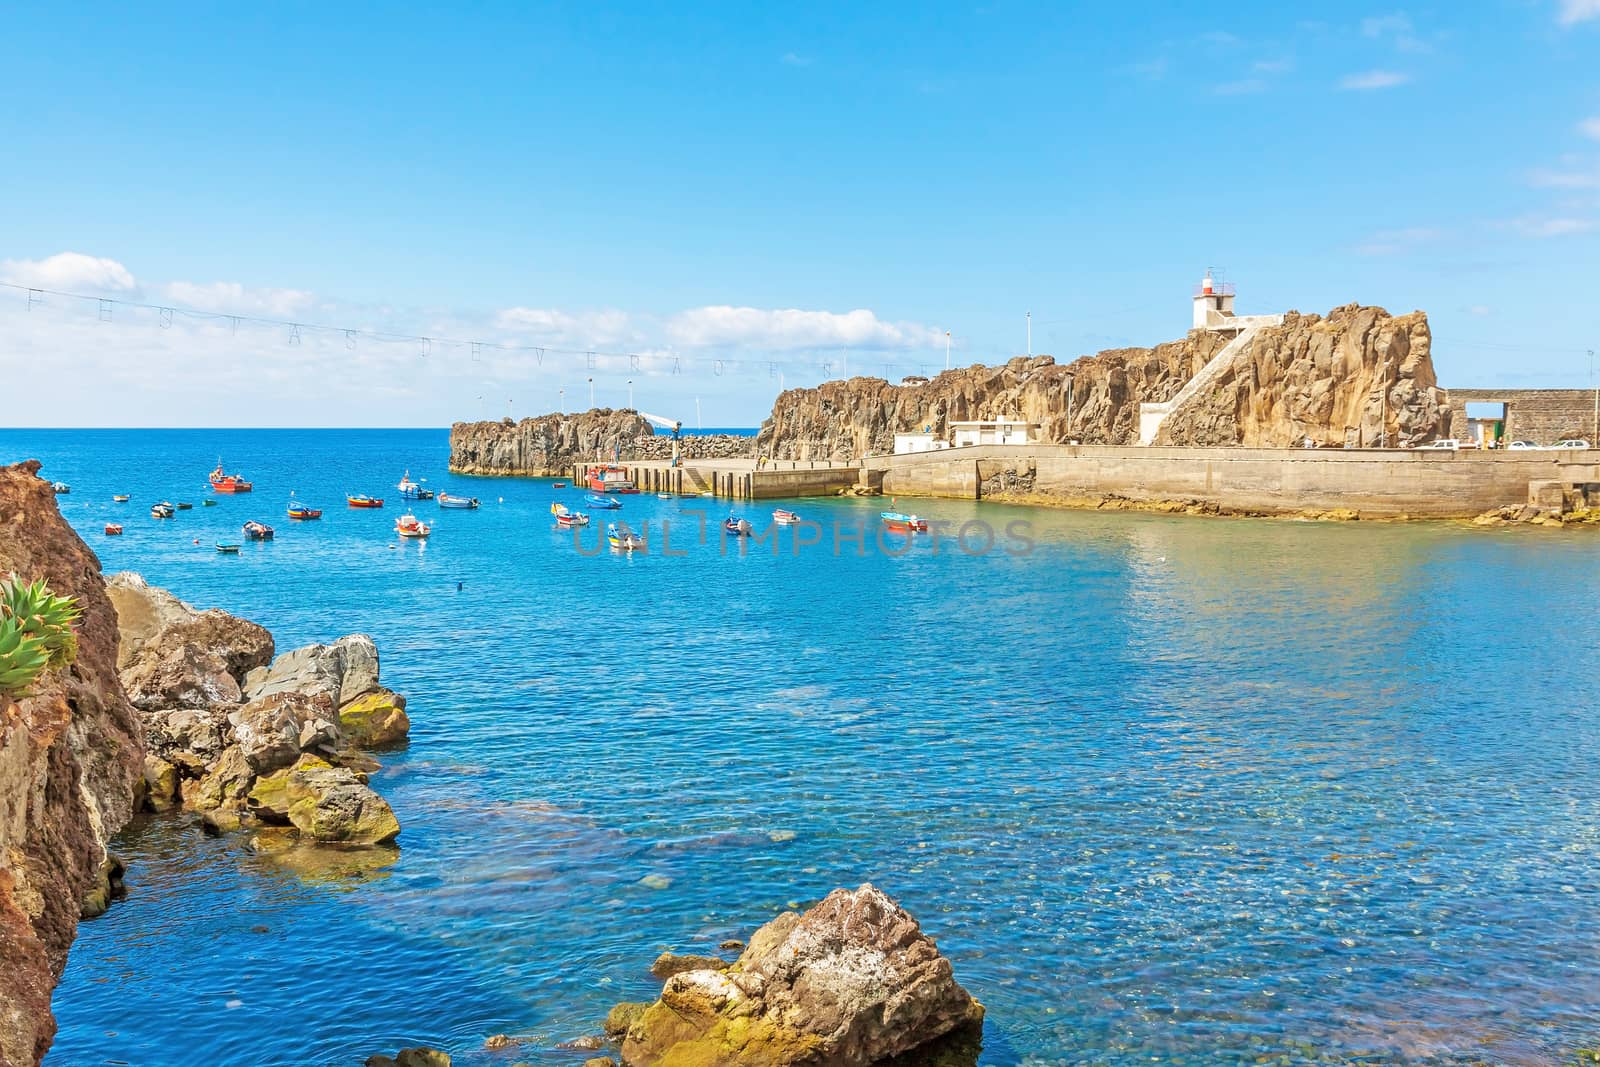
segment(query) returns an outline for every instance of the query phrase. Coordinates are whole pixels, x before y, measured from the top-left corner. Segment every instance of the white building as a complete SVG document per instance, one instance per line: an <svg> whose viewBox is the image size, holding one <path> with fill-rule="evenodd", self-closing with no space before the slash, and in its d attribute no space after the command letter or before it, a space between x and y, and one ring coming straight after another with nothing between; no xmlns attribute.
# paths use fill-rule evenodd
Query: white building
<svg viewBox="0 0 1600 1067"><path fill-rule="evenodd" d="M1020 420L1001 419L988 421L952 421L950 425L953 432L953 447L963 447L977 445L1024 445L1030 442L1041 425Z"/></svg>
<svg viewBox="0 0 1600 1067"><path fill-rule="evenodd" d="M1208 269L1201 284L1196 288L1193 299L1193 329L1208 329L1226 326L1226 320L1234 318L1234 286L1230 283L1216 283Z"/></svg>
<svg viewBox="0 0 1600 1067"><path fill-rule="evenodd" d="M950 444L939 439L931 432L895 433L893 450L895 455L919 453L948 448Z"/></svg>

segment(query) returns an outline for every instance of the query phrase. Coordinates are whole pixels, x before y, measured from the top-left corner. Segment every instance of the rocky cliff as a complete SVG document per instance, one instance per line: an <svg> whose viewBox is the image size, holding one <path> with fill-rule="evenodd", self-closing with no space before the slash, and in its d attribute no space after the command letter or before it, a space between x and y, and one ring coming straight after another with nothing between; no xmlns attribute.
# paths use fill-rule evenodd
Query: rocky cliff
<svg viewBox="0 0 1600 1067"><path fill-rule="evenodd" d="M140 724L117 679L118 623L101 577L98 559L62 518L48 484L37 477L37 462L0 469L0 573L47 581L55 594L75 597L83 613L77 628L78 652L70 665L42 676L21 701L0 700L0 1063L20 1066L39 1062L55 1036L49 996L64 967L80 916L101 912L109 895L107 840L130 819L142 770Z"/></svg>
<svg viewBox="0 0 1600 1067"><path fill-rule="evenodd" d="M1140 404L1169 402L1231 340L1228 334L1192 330L1185 338L1150 348L1115 349L1062 365L1049 356L1013 359L1001 366L975 366L947 371L930 380L897 385L875 378L858 378L783 392L756 440L757 451L775 458L852 460L892 452L894 433L927 430L948 440L951 421L1010 418L1039 423L1043 441L1113 444L1137 444ZM1303 444L1307 437L1323 447L1375 442L1381 415L1392 443L1416 443L1442 433L1448 418L1433 372L1427 319L1421 311L1394 318L1381 308L1350 305L1336 308L1325 317L1290 312L1281 325L1261 328L1211 386L1194 395L1166 418L1158 444L1277 446Z"/></svg>
<svg viewBox="0 0 1600 1067"><path fill-rule="evenodd" d="M463 474L557 476L567 475L574 463L614 460L669 459L672 453L671 435L657 432L647 420L632 410L595 409L573 414L551 414L514 421L455 422L451 430L450 470ZM726 435L681 434L680 447L684 458L723 458L753 454L753 439Z"/></svg>

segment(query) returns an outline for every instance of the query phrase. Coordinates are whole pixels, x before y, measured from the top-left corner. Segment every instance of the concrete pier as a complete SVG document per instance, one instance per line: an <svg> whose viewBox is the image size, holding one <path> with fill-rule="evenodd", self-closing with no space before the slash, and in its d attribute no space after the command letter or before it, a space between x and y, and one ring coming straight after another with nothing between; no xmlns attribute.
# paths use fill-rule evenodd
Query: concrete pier
<svg viewBox="0 0 1600 1067"><path fill-rule="evenodd" d="M781 499L837 495L860 482L860 465L816 460L785 460L769 462L758 470L754 459L734 459L696 461L675 468L667 461L626 461L619 464L641 492L666 492L678 494L711 494L717 497L738 500ZM572 478L575 485L586 486L590 469L609 465L602 463L584 463L575 465Z"/></svg>

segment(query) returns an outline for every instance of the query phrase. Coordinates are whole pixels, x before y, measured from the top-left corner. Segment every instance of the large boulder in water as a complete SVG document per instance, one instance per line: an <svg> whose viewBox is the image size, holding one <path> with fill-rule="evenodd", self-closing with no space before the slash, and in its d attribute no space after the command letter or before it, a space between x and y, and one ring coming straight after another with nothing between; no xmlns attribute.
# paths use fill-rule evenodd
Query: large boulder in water
<svg viewBox="0 0 1600 1067"><path fill-rule="evenodd" d="M120 572L107 579L106 589L116 613L119 643L117 667L120 671L126 669L139 657L145 645L169 625L189 620L198 614L194 609L166 590L149 585L142 576L134 572Z"/></svg>
<svg viewBox="0 0 1600 1067"><path fill-rule="evenodd" d="M854 891L838 889L805 914L785 913L757 931L741 958L726 970L695 970L674 975L666 983L660 998L632 1023L621 1048L628 1067L687 1064L704 1067L865 1067L958 1034L969 1035L981 1024L984 1008L955 981L950 964L905 910L869 883Z"/></svg>
<svg viewBox="0 0 1600 1067"><path fill-rule="evenodd" d="M237 680L241 680L252 670L270 663L274 652L274 640L270 632L258 624L215 609L199 613L189 619L171 624L154 637L149 645L163 650L184 645L200 648L223 659L229 673Z"/></svg>
<svg viewBox="0 0 1600 1067"><path fill-rule="evenodd" d="M321 842L358 846L383 844L395 840L401 828L390 806L351 770L341 767L311 768L292 770L286 778L283 796L289 822L305 836Z"/></svg>
<svg viewBox="0 0 1600 1067"><path fill-rule="evenodd" d="M338 717L340 727L347 742L355 747L367 749L387 747L405 741L409 731L409 719L405 712L406 698L382 687L374 691L346 702L339 710Z"/></svg>
<svg viewBox="0 0 1600 1067"><path fill-rule="evenodd" d="M375 644L367 634L347 635L331 644L315 644L283 653L267 667L258 667L246 676L243 688L246 699L251 700L281 692L327 693L337 708L378 689L379 659Z"/></svg>

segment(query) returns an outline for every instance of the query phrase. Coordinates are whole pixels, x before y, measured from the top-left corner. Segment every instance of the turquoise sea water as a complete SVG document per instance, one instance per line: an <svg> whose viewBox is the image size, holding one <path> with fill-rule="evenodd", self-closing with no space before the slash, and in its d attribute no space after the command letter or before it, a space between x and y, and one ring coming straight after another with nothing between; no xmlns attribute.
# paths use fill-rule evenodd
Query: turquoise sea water
<svg viewBox="0 0 1600 1067"><path fill-rule="evenodd" d="M61 1031L47 1065L349 1064L407 1043L439 1044L468 1066L581 1062L554 1043L593 1031L611 1003L654 995L647 965L662 948L703 952L837 886L873 880L916 914L987 1009L985 1065L1313 1062L1554 1064L1600 1041L1600 774L1600 540L1591 532L1481 531L1443 524L1368 526L1048 512L960 502L916 502L930 518L1030 523L1031 553L964 554L949 540L899 555L849 544L739 555L693 544L695 501L629 498L622 518L672 518L684 557L585 555L549 524L550 482L448 477L446 434L435 431L0 431L0 461L35 455L74 490L60 504L111 571L134 568L200 606L219 606L270 626L282 648L362 630L378 639L385 682L410 696L413 739L374 779L405 825L396 862L364 877L295 874L173 816L146 820L122 834L130 896L81 930L55 1001ZM396 509L347 511L345 490L389 496L403 470L485 501L477 513L415 507L437 527L428 544L393 544ZM153 499L200 501L217 456L256 480L257 492L161 522L147 517ZM810 518L874 523L883 501L807 500L790 505ZM279 540L224 559L211 549L250 516L272 522ZM328 510L317 525L283 519L289 491ZM483 1051L495 1032L531 1036L520 1049ZM120 516L127 535L105 539L101 525ZM769 504L737 508L764 527Z"/></svg>

